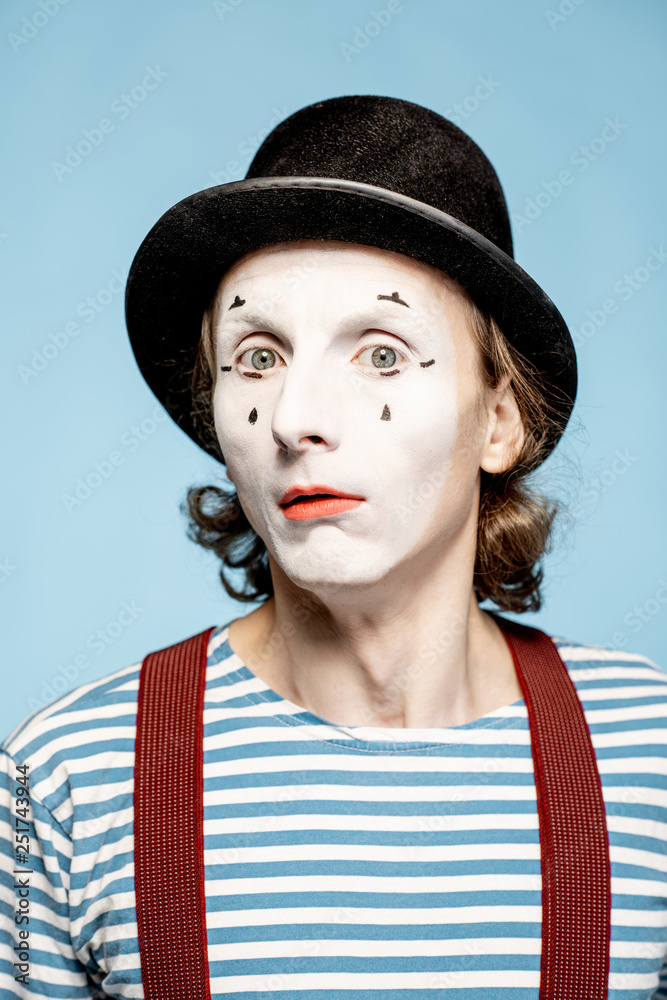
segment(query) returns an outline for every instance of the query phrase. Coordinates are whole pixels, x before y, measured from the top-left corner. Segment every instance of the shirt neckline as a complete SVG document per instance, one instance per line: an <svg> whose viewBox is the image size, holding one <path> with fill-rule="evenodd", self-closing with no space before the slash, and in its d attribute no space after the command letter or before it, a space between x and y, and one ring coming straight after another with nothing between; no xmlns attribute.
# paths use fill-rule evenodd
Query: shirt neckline
<svg viewBox="0 0 667 1000"><path fill-rule="evenodd" d="M521 698L510 704L496 708L476 719L456 726L444 727L376 727L339 725L295 703L279 694L253 672L229 643L229 623L216 627L211 636L227 653L225 659L234 658L238 665L237 672L244 679L254 681L258 688L241 696L249 705L270 704L279 708L272 717L285 726L301 729L303 736L309 735L310 739L346 749L374 753L426 752L457 745L470 745L469 741L452 738L456 735L492 728L507 728L515 725L519 713L505 714L509 709L525 709L525 700ZM406 734L401 739L388 739L387 734Z"/></svg>

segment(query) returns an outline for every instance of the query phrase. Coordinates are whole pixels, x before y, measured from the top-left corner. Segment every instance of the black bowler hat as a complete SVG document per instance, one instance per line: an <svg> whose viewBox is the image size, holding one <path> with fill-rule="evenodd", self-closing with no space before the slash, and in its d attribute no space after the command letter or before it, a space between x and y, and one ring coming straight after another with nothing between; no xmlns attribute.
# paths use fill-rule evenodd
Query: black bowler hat
<svg viewBox="0 0 667 1000"><path fill-rule="evenodd" d="M565 427L574 404L577 383L576 354L566 323L549 297L514 260L509 215L501 186L492 164L474 141L452 122L419 105L395 98L366 95L337 97L309 105L284 120L267 136L251 163L245 179L205 189L177 203L160 218L143 241L132 263L126 289L126 320L134 356L147 383L178 425L203 448L219 459L212 444L202 439L195 424L189 385L205 310L209 305L224 271L243 253L267 244L304 239L339 240L395 251L437 267L457 279L482 309L491 313L510 342L530 360L542 378L560 428L549 443L553 449Z"/></svg>

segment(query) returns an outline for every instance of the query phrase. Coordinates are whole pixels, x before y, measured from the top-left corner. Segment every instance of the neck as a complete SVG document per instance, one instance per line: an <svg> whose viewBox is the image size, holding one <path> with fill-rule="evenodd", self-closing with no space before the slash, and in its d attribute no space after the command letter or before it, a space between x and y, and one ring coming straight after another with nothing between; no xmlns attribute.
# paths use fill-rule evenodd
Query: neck
<svg viewBox="0 0 667 1000"><path fill-rule="evenodd" d="M287 699L339 725L396 728L437 728L464 724L522 697L510 651L496 622L477 605L472 586L472 562L466 569L453 561L429 566L426 556L417 565L403 567L403 579L379 582L357 594L358 587L318 594L298 588L271 562L275 594L260 609L231 624L229 637L232 648L259 678Z"/></svg>

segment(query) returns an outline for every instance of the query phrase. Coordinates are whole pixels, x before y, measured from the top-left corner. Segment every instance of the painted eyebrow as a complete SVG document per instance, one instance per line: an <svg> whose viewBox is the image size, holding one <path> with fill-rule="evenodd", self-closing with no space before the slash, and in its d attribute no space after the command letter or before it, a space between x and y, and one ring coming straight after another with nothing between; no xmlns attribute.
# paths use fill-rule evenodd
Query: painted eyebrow
<svg viewBox="0 0 667 1000"><path fill-rule="evenodd" d="M398 291L394 291L389 295L380 293L376 295L378 300L385 300L395 302L403 305L409 308L409 306L399 295ZM234 299L228 308L228 311L234 308L240 307L246 304L246 300L240 298L238 294L236 294Z"/></svg>
<svg viewBox="0 0 667 1000"><path fill-rule="evenodd" d="M410 308L406 302L399 297L398 291L394 291L390 295L382 294L378 294L377 297L378 300L385 300L392 301Z"/></svg>

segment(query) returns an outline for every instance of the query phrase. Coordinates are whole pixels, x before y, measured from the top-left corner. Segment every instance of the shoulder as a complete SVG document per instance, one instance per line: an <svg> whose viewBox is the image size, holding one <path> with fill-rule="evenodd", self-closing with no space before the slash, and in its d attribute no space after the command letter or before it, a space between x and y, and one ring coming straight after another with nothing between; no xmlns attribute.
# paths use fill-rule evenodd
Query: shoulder
<svg viewBox="0 0 667 1000"><path fill-rule="evenodd" d="M650 729L656 733L667 725L667 673L645 655L572 641L551 635L578 693L589 722L636 729L638 738L642 730ZM667 731L659 741L667 743Z"/></svg>
<svg viewBox="0 0 667 1000"><path fill-rule="evenodd" d="M11 769L15 765L28 765L33 795L57 814L73 783L102 784L110 767L131 769L136 729L136 707L141 661L97 680L71 690L43 709L39 709L21 722L1 745L4 766Z"/></svg>
<svg viewBox="0 0 667 1000"><path fill-rule="evenodd" d="M667 686L667 672L643 654L578 642L552 634L550 637L556 646L561 657L574 681L621 680L650 681Z"/></svg>
<svg viewBox="0 0 667 1000"><path fill-rule="evenodd" d="M61 790L74 782L80 785L130 779L132 775L135 747L137 706L142 659L98 679L72 689L47 706L34 712L22 721L0 745L6 763L9 757L17 764L29 764L32 788L41 801L48 805L50 799L61 797ZM231 652L221 640L228 626L217 626L209 636L208 663L223 658Z"/></svg>

